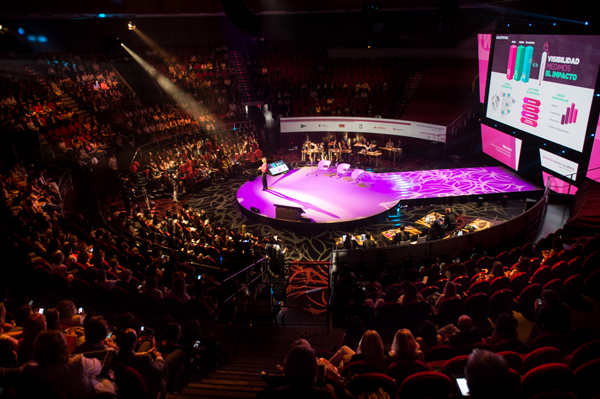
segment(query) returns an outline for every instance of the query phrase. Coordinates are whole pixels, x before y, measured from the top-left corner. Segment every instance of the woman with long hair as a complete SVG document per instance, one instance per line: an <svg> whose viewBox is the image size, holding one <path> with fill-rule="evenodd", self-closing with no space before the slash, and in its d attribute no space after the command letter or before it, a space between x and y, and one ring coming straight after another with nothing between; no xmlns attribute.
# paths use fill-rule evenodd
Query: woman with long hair
<svg viewBox="0 0 600 399"><path fill-rule="evenodd" d="M439 309L440 306L445 300L455 298L459 298L459 295L457 294L456 287L455 283L452 281L447 281L443 292L438 298L435 305L436 309Z"/></svg>
<svg viewBox="0 0 600 399"><path fill-rule="evenodd" d="M45 318L43 314L35 313L28 317L23 324L23 329L22 340L20 341L17 353L18 353L19 364L23 364L33 359L34 351L34 342L38 335L43 331L47 329Z"/></svg>
<svg viewBox="0 0 600 399"><path fill-rule="evenodd" d="M372 367L380 372L385 372L389 363L384 348L380 335L374 330L368 330L363 335L358 348L357 355L358 359L353 357L352 361L359 360L364 360L367 365Z"/></svg>
<svg viewBox="0 0 600 399"><path fill-rule="evenodd" d="M392 345L392 350L390 353L390 358L395 362L406 360L415 360L424 361L424 355L420 348L419 344L414 337L410 330L406 329L401 329L395 334Z"/></svg>
<svg viewBox="0 0 600 399"><path fill-rule="evenodd" d="M331 359L335 363L331 363L335 366L339 365L346 366L353 362L359 361L363 361L374 371L382 373L386 370L389 362L380 335L374 330L368 330L363 334L356 350L345 345L341 347Z"/></svg>

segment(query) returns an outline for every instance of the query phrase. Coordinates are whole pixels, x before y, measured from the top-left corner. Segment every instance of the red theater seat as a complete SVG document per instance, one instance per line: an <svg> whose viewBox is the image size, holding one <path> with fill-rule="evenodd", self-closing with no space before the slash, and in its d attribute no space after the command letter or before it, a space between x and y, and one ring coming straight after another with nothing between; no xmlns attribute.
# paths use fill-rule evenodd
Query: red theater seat
<svg viewBox="0 0 600 399"><path fill-rule="evenodd" d="M406 378L398 391L398 399L447 399L452 389L452 383L449 377L441 373L427 371L414 374Z"/></svg>

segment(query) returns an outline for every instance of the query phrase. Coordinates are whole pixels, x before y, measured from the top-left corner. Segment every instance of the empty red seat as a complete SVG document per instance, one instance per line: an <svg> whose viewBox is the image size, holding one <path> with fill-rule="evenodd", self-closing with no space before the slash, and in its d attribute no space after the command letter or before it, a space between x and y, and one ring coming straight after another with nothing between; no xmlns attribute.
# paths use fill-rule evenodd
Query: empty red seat
<svg viewBox="0 0 600 399"><path fill-rule="evenodd" d="M423 362L416 360L408 360L406 361L399 361L394 363L390 365L386 371L386 374L395 380L397 386L401 386L405 379L411 375L418 373L418 372L429 371L429 369Z"/></svg>
<svg viewBox="0 0 600 399"><path fill-rule="evenodd" d="M531 341L528 347L530 351L533 351L540 348L547 347L552 347L560 349L562 345L562 337L557 333L543 333L538 336Z"/></svg>
<svg viewBox="0 0 600 399"><path fill-rule="evenodd" d="M561 351L556 348L552 347L543 347L536 349L526 355L523 359L521 371L524 374L536 367L546 364L551 363L561 363L564 357Z"/></svg>
<svg viewBox="0 0 600 399"><path fill-rule="evenodd" d="M530 397L536 394L553 391L569 392L573 390L573 373L571 369L562 363L550 363L536 367L528 372L522 377L520 387L520 394L524 397Z"/></svg>
<svg viewBox="0 0 600 399"><path fill-rule="evenodd" d="M448 377L457 376L464 374L464 370L468 360L469 355L460 355L452 358L445 362L440 370L440 372L448 376Z"/></svg>
<svg viewBox="0 0 600 399"><path fill-rule="evenodd" d="M569 367L573 370L577 369L578 367L591 360L595 359L600 358L600 340L595 340L586 343L577 348L570 357L566 360Z"/></svg>
<svg viewBox="0 0 600 399"><path fill-rule="evenodd" d="M600 359L595 359L587 362L578 367L574 372L574 382L575 390L578 399L589 399L593 397L597 397L600 392L600 384L597 383L596 379L600 374Z"/></svg>
<svg viewBox="0 0 600 399"><path fill-rule="evenodd" d="M490 282L486 280L478 280L471 284L471 285L468 292L468 296L470 296L477 293L482 293L487 294L489 290L490 284Z"/></svg>
<svg viewBox="0 0 600 399"><path fill-rule="evenodd" d="M536 270L532 276L531 281L532 283L537 284L538 284L543 287L552 277L551 276L551 268L547 266L541 266L540 268Z"/></svg>
<svg viewBox="0 0 600 399"><path fill-rule="evenodd" d="M436 345L425 353L425 361L430 362L442 360L448 360L455 356L455 352L454 348L448 345Z"/></svg>
<svg viewBox="0 0 600 399"><path fill-rule="evenodd" d="M449 377L441 373L427 371L414 374L405 379L398 391L398 399L447 399L452 389L452 383Z"/></svg>

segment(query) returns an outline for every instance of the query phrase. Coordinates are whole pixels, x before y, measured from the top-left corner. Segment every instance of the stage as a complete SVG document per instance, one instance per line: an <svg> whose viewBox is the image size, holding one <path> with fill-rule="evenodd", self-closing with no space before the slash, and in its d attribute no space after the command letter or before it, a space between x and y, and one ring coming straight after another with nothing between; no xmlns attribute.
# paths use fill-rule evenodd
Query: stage
<svg viewBox="0 0 600 399"><path fill-rule="evenodd" d="M311 173L311 167L291 170L286 174L268 177L269 190L263 191L260 178L244 183L237 192L237 200L243 213L251 219L264 223L277 219L275 205L303 208L304 213L300 221L312 224L344 224L369 220L385 213L402 201L424 199L510 193L523 193L542 190L502 167L485 167L385 173L366 172L358 182L335 176L325 176L326 171L318 171L317 175ZM345 176L350 177L351 169ZM258 209L257 213L252 208Z"/></svg>

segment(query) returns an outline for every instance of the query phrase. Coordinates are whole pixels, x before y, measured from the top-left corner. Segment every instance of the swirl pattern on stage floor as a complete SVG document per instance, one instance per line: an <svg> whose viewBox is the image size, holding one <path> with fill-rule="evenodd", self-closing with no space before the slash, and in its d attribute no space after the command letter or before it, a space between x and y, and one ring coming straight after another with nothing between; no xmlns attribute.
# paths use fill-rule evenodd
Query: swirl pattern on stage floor
<svg viewBox="0 0 600 399"><path fill-rule="evenodd" d="M286 206L302 208L304 212L303 218L313 223L325 223L353 221L375 216L392 208L400 201L406 200L532 191L540 189L527 182L518 176L501 167L479 167L475 168L427 170L404 172L376 173L364 173L359 180L349 178L350 172L339 176L329 171L315 171L310 168L295 169L283 175L268 178L269 191L262 190L262 183L256 180L244 183L237 193L237 200L244 209L258 208L261 216L276 219L276 204Z"/></svg>

